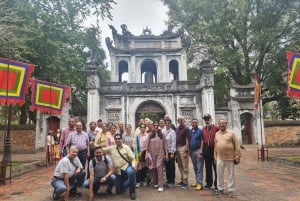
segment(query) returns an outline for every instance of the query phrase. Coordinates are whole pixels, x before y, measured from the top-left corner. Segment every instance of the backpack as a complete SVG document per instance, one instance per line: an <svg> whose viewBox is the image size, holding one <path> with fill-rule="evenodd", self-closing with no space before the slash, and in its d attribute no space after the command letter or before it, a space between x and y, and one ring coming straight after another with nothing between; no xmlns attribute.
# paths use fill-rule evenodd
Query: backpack
<svg viewBox="0 0 300 201"><path fill-rule="evenodd" d="M104 160L107 170L108 168L108 163L106 155L104 153L103 157L104 155ZM92 159L92 162L94 170L95 170L96 162L96 160L94 156ZM88 173L87 178L89 178L90 177L89 168L88 166Z"/></svg>

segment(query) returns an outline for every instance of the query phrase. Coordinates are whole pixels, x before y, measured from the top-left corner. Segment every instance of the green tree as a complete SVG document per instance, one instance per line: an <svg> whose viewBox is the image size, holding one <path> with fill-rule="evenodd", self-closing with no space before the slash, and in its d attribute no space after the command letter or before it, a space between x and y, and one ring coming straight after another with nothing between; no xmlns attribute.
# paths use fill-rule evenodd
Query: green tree
<svg viewBox="0 0 300 201"><path fill-rule="evenodd" d="M189 58L192 60L198 47L207 49L210 58L216 63L218 68L224 69L224 74L228 74L228 78L238 84L245 85L251 83L255 73L258 74L263 84L263 103L281 99L279 98L285 95L286 87L281 74L286 71L286 51L299 51L300 37L300 13L298 12L300 7L300 2L296 0L238 0L234 1L230 0L164 0L164 2L169 8L169 23L183 26L192 37L193 44L189 53Z"/></svg>
<svg viewBox="0 0 300 201"><path fill-rule="evenodd" d="M4 31L5 34L0 34L0 48L9 47L12 59L20 60L32 63L36 65L34 77L40 79L52 82L59 83L76 87L75 91L72 98L73 102L72 113L75 115L83 115L86 111L86 79L85 72L86 50L92 50L97 52L99 63L99 70L104 72L107 78L107 69L103 62L105 55L100 43L100 27L83 28L83 23L87 16L92 15L97 16L97 21L106 17L111 18L111 5L115 3L113 0L87 0L79 1L73 0L59 1L37 0L23 1L25 0L9 0L11 1L0 0L0 32ZM31 118L35 116L29 109L30 104L26 104L20 108L21 114L21 123L26 123L27 115ZM0 52L0 56L7 57L4 53Z"/></svg>

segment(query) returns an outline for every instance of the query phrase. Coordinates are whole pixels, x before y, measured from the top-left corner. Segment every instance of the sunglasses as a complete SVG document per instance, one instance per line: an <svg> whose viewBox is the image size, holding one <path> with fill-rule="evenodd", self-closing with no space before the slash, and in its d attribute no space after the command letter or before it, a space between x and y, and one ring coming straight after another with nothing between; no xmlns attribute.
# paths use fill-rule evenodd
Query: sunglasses
<svg viewBox="0 0 300 201"><path fill-rule="evenodd" d="M142 128L146 128L144 127L139 127Z"/></svg>
<svg viewBox="0 0 300 201"><path fill-rule="evenodd" d="M115 138L115 140L121 140L121 138Z"/></svg>

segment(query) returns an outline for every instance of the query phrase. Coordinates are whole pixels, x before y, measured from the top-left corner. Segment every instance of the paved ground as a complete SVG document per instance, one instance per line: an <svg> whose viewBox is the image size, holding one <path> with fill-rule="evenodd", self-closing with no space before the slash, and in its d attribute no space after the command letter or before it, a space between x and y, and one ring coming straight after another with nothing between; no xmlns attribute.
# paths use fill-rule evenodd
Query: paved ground
<svg viewBox="0 0 300 201"><path fill-rule="evenodd" d="M215 195L212 190L208 190L196 191L190 187L186 190L178 188L168 189L166 188L164 192L159 193L152 187L145 187L137 189L137 200L150 201L158 200L171 201L217 201L221 200L260 201L300 201L300 168L291 167L270 162L262 162L257 160L257 150L256 146L247 146L242 151L242 159L241 164L237 166L237 181L236 198L230 198L226 195ZM4 186L0 186L0 201L46 201L51 200L52 187L50 185L50 180L55 166L41 168L35 171L19 177L13 178L11 183ZM290 148L288 149L269 149L269 155L276 156L291 155L300 154L300 148ZM126 191L124 194L111 196L101 195L94 200L130 200ZM35 155L14 155L13 160L23 161L25 160L45 159L43 154L37 154ZM86 201L88 193L86 189L80 189L83 194L81 197L72 197L72 201ZM191 170L189 181L192 184L194 175Z"/></svg>

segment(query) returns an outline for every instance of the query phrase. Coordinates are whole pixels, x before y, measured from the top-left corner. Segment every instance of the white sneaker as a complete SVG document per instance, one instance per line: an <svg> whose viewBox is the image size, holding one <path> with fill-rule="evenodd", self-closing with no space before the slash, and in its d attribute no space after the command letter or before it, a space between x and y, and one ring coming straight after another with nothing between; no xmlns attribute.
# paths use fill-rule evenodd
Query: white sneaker
<svg viewBox="0 0 300 201"><path fill-rule="evenodd" d="M154 187L157 188L160 186L157 184L155 184Z"/></svg>
<svg viewBox="0 0 300 201"><path fill-rule="evenodd" d="M158 190L158 192L163 192L164 190L164 188L163 187L159 187Z"/></svg>
<svg viewBox="0 0 300 201"><path fill-rule="evenodd" d="M142 187L141 186L141 184L140 183L136 183L136 188Z"/></svg>

